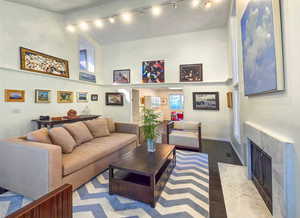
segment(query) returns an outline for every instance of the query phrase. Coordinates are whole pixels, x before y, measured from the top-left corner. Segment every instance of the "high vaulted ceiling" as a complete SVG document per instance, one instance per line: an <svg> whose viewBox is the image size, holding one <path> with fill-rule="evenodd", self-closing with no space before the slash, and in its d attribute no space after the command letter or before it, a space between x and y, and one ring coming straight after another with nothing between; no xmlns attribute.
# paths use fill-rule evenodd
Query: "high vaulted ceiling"
<svg viewBox="0 0 300 218"><path fill-rule="evenodd" d="M71 24L75 25L82 21L87 21L91 22L90 30L87 33L100 43L104 44L141 39L188 32L223 27L227 24L231 4L231 0L219 0L218 3L213 3L212 7L208 9L203 8L192 8L191 5L192 0L181 0L177 8L168 7L164 7L161 15L154 18L150 11L147 11L143 14L138 14L134 15L132 22L128 24L122 22L120 18L116 16L116 22L112 24L108 22L104 22L104 27L100 29L95 28L92 24L93 20L120 14L125 11L130 11L139 8L147 7L168 2L173 2L179 0L6 0L8 1L20 3L43 9L50 11L58 12L64 15L66 25ZM209 0L213 2L217 0Z"/></svg>
<svg viewBox="0 0 300 218"><path fill-rule="evenodd" d="M69 12L75 10L92 7L98 5L99 5L113 1L111 0L6 0L8 1L22 4L27 5L38 8L54 12L63 13Z"/></svg>

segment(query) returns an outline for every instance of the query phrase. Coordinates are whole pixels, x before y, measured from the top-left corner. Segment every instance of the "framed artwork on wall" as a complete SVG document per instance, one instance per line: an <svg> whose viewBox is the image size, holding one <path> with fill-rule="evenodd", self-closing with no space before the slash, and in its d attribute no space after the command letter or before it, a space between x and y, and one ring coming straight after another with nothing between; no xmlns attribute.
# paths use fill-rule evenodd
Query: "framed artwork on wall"
<svg viewBox="0 0 300 218"><path fill-rule="evenodd" d="M247 96L284 90L284 72L283 67L282 44L281 19L280 14L280 0L266 0L262 1L250 0L244 12L241 22L242 43L243 51L243 63L244 79L245 95Z"/></svg>
<svg viewBox="0 0 300 218"><path fill-rule="evenodd" d="M87 71L88 69L88 64L87 53L87 49L84 49L80 50L79 54L80 56L80 70Z"/></svg>
<svg viewBox="0 0 300 218"><path fill-rule="evenodd" d="M25 102L25 90L14 90L6 89L5 92L5 102Z"/></svg>
<svg viewBox="0 0 300 218"><path fill-rule="evenodd" d="M217 92L193 92L193 109L196 110L219 110L219 93Z"/></svg>
<svg viewBox="0 0 300 218"><path fill-rule="evenodd" d="M49 90L43 90L37 89L39 90L35 90L35 103L50 103L51 101L51 91Z"/></svg>
<svg viewBox="0 0 300 218"><path fill-rule="evenodd" d="M73 92L69 91L57 91L57 102L60 103L73 103L74 96Z"/></svg>
<svg viewBox="0 0 300 218"><path fill-rule="evenodd" d="M145 61L143 62L142 71L142 75L143 83L161 83L165 82L165 64L164 60L160 60L156 61Z"/></svg>
<svg viewBox="0 0 300 218"><path fill-rule="evenodd" d="M228 108L233 108L233 95L232 94L234 93L230 92L227 92L227 104Z"/></svg>
<svg viewBox="0 0 300 218"><path fill-rule="evenodd" d="M98 101L99 97L98 94L92 94L91 97L91 101Z"/></svg>
<svg viewBox="0 0 300 218"><path fill-rule="evenodd" d="M96 75L82 72L80 72L79 75L79 80L89 82L96 83Z"/></svg>
<svg viewBox="0 0 300 218"><path fill-rule="evenodd" d="M201 64L186 64L184 65L180 65L180 82L194 82L203 81L203 65Z"/></svg>
<svg viewBox="0 0 300 218"><path fill-rule="evenodd" d="M130 83L130 69L126 69L122 70L114 70L113 73L113 83Z"/></svg>
<svg viewBox="0 0 300 218"><path fill-rule="evenodd" d="M121 93L106 93L106 105L118 106L122 106L124 105L123 94Z"/></svg>
<svg viewBox="0 0 300 218"><path fill-rule="evenodd" d="M63 59L44 54L40 52L35 51L25 48L21 47L20 50L21 65L21 69L24 70L41 73L56 76L62 77L69 78L69 72L68 61Z"/></svg>
<svg viewBox="0 0 300 218"><path fill-rule="evenodd" d="M84 103L88 102L88 92L77 92L77 102L80 103Z"/></svg>

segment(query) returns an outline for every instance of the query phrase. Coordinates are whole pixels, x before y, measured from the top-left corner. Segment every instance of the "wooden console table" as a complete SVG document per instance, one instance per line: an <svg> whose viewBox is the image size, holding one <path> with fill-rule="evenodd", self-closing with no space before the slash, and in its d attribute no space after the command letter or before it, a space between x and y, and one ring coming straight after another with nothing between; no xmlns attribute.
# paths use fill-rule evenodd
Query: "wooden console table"
<svg viewBox="0 0 300 218"><path fill-rule="evenodd" d="M40 129L44 127L47 128L51 128L56 125L59 125L67 123L71 123L81 121L83 121L95 119L99 117L101 117L101 115L82 115L77 118L71 119L53 120L33 120L31 121L37 123L38 129Z"/></svg>

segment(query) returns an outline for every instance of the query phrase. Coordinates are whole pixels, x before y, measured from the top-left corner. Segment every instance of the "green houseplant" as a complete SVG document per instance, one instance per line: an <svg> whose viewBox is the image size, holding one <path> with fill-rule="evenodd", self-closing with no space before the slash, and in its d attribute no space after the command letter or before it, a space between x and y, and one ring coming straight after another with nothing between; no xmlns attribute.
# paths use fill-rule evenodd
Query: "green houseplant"
<svg viewBox="0 0 300 218"><path fill-rule="evenodd" d="M143 110L143 117L144 131L144 135L147 141L147 147L149 152L155 152L156 148L155 147L155 143L154 141L157 135L157 128L159 124L158 117L159 119L159 115L155 113L153 109L148 109L144 107Z"/></svg>

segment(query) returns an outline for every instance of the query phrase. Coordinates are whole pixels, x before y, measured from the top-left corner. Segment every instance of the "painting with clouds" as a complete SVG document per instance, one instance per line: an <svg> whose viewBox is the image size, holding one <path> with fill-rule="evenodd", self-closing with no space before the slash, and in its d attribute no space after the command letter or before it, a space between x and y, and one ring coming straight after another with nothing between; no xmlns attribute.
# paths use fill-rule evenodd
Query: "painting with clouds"
<svg viewBox="0 0 300 218"><path fill-rule="evenodd" d="M241 20L242 43L243 47L243 64L245 88L245 95L251 95L276 91L284 89L283 69L282 58L282 49L280 15L279 3L278 0L250 0Z"/></svg>

